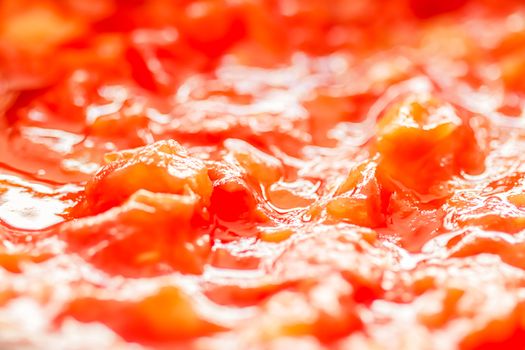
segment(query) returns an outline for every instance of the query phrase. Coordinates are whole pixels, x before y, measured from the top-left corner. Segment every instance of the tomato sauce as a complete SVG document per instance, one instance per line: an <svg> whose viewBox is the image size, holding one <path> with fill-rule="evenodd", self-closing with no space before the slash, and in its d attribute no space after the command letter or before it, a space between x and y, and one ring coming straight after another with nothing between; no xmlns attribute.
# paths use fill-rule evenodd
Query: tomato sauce
<svg viewBox="0 0 525 350"><path fill-rule="evenodd" d="M525 5L520 0L354 0L302 0L94 1L6 0L0 2L0 238L0 348L10 349L525 349Z"/></svg>

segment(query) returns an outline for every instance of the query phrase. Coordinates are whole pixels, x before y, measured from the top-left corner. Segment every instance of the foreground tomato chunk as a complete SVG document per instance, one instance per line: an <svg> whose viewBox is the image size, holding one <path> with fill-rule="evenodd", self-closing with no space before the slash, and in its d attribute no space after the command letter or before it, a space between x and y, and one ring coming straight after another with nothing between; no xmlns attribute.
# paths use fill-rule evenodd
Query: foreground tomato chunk
<svg viewBox="0 0 525 350"><path fill-rule="evenodd" d="M412 95L389 109L383 118L378 124L377 135L377 149L381 157L378 171L383 176L421 193L436 192L436 186L463 171L472 172L483 166L483 160L475 138L467 120L461 117L457 110L450 104L428 95ZM464 155L466 150L472 150L467 159Z"/></svg>
<svg viewBox="0 0 525 350"><path fill-rule="evenodd" d="M215 324L202 318L195 308L194 303L188 295L176 287L163 287L156 292L140 300L134 301L123 301L109 300L91 297L79 298L71 302L59 316L58 322L69 316L84 322L102 322L114 330L124 338L133 341L142 341L146 340L150 342L175 341L187 340L197 337L209 335L224 330L221 326ZM122 315L126 315L123 319Z"/></svg>
<svg viewBox="0 0 525 350"><path fill-rule="evenodd" d="M160 142L141 148L114 153L106 155L106 163L86 186L86 199L84 204L92 213L99 213L123 202L138 190L143 189L153 192L157 192L177 194L187 194L194 193L198 195L203 206L207 205L211 194L211 181L208 176L207 169L202 161L190 157L181 145L174 141L169 140Z"/></svg>
<svg viewBox="0 0 525 350"><path fill-rule="evenodd" d="M72 221L61 227L60 234L68 243L70 250L78 252L89 261L111 273L140 277L171 272L175 270L184 273L197 274L201 273L209 250L209 239L207 235L200 235L202 226L205 221L200 205L200 198L194 194L182 195L157 193L141 190L132 195L126 202L101 214Z"/></svg>

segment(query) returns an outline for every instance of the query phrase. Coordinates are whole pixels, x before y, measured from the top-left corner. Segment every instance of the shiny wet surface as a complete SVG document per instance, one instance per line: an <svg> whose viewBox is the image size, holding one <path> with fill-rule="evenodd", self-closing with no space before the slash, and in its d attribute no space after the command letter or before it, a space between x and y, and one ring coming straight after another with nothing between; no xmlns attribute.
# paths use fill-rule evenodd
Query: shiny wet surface
<svg viewBox="0 0 525 350"><path fill-rule="evenodd" d="M0 344L41 348L134 348L323 349L370 348L377 349L523 349L525 265L524 126L525 9L520 1L335 1L219 1L177 2L158 0L132 2L97 0L86 6L73 1L5 1L0 6L0 273L4 282L0 290Z"/></svg>

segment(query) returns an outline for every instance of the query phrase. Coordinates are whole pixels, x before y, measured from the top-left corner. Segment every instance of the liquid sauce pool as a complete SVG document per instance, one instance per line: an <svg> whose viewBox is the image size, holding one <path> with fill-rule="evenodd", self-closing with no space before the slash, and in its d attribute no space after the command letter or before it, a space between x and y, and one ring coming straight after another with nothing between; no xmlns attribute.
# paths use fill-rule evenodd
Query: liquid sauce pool
<svg viewBox="0 0 525 350"><path fill-rule="evenodd" d="M10 349L524 349L525 343L525 7L522 1L333 0L72 1L7 0L0 2L0 285L0 348Z"/></svg>

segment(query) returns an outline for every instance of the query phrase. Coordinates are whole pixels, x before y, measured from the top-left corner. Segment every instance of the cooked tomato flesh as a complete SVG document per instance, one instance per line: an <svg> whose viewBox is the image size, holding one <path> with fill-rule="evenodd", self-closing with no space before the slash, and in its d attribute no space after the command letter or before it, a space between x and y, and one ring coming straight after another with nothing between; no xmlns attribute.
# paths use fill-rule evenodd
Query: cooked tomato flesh
<svg viewBox="0 0 525 350"><path fill-rule="evenodd" d="M0 348L51 349L525 349L525 4L519 0L355 0L252 0L144 1L0 0L0 278Z"/></svg>

